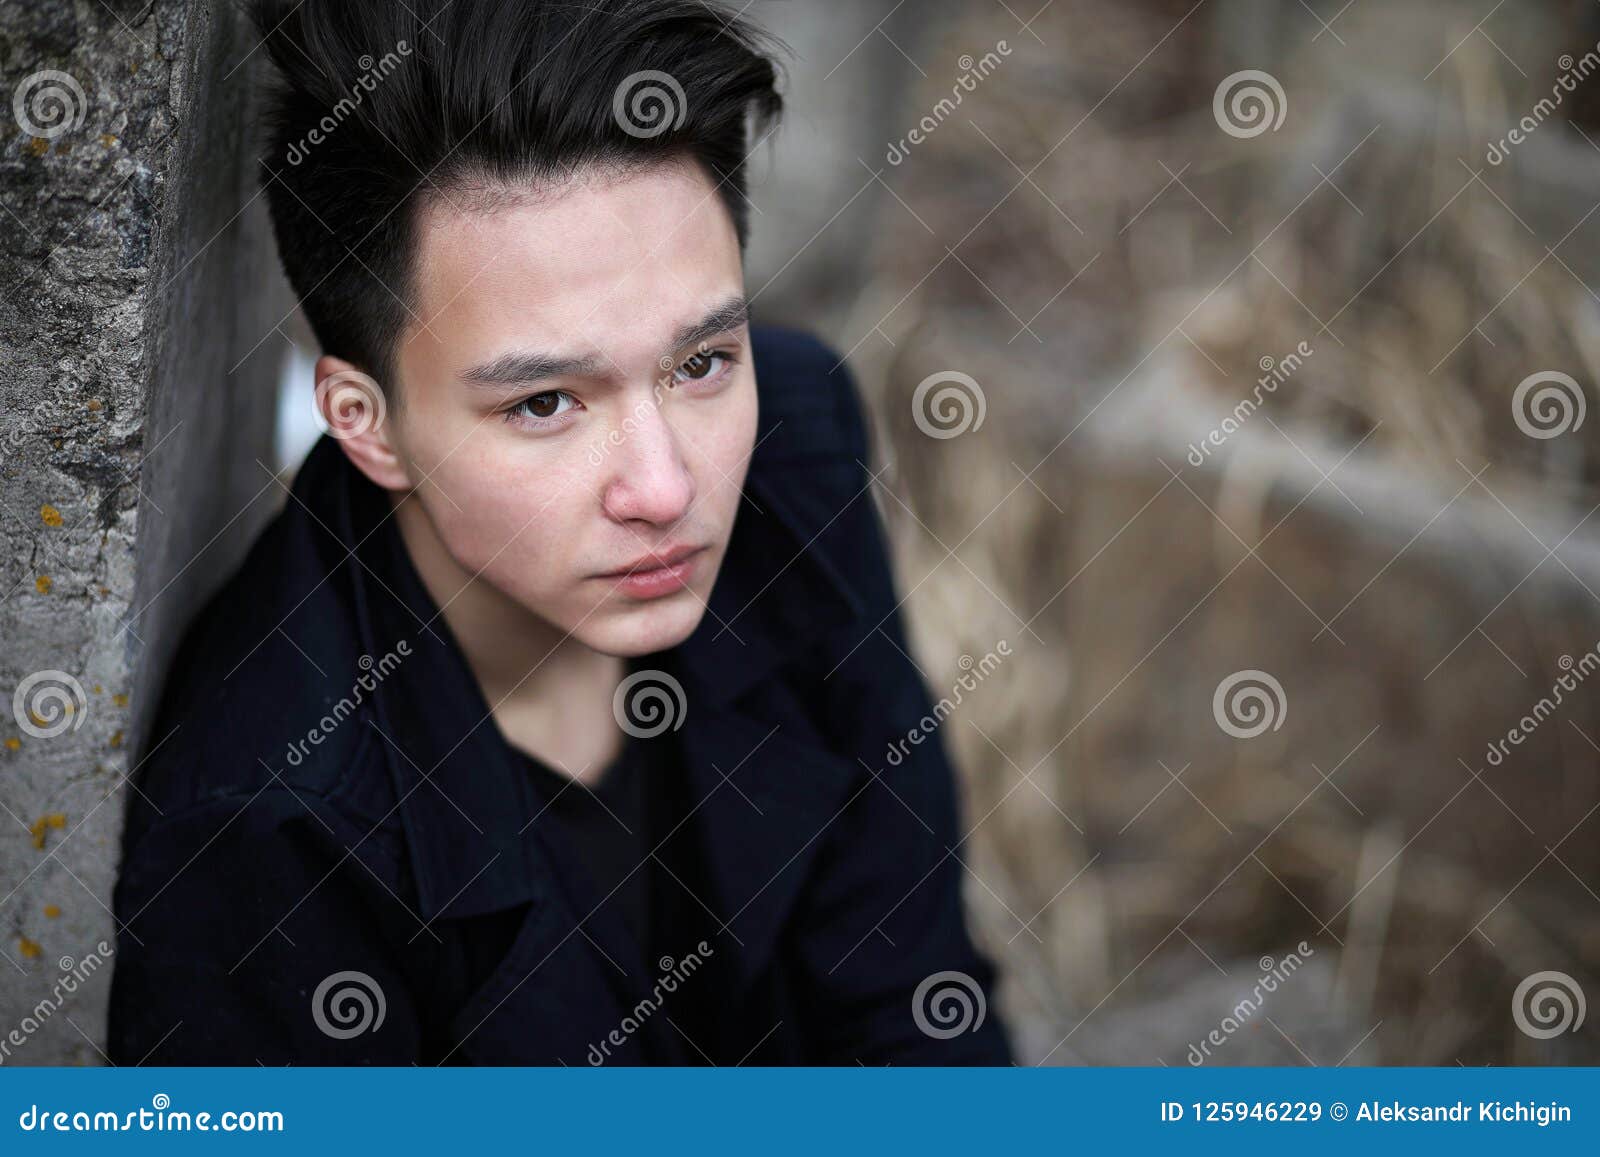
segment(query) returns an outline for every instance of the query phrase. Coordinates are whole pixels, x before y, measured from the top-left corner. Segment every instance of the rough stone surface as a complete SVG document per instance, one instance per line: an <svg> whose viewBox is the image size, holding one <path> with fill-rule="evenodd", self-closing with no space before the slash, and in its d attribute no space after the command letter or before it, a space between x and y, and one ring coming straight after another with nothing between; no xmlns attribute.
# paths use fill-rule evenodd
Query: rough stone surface
<svg viewBox="0 0 1600 1157"><path fill-rule="evenodd" d="M249 40L232 5L204 0L49 2L0 7L0 391L0 684L6 699L0 733L0 1064L99 1063L113 939L110 903L128 775L145 744L158 673L200 596L230 567L258 527L277 488L254 459L270 460L271 379L283 346L272 326L287 310L250 178L243 126L256 91Z"/></svg>

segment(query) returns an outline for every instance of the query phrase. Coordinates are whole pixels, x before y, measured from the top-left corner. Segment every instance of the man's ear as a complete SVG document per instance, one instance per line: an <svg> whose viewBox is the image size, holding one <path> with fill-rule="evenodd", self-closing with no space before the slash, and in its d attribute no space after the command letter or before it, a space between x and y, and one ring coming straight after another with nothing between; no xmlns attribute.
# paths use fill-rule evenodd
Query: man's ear
<svg viewBox="0 0 1600 1157"><path fill-rule="evenodd" d="M314 369L316 379L315 402L323 422L351 461L373 483L387 490L406 491L413 487L403 458L398 452L388 399L376 381L347 361L324 354L317 360Z"/></svg>

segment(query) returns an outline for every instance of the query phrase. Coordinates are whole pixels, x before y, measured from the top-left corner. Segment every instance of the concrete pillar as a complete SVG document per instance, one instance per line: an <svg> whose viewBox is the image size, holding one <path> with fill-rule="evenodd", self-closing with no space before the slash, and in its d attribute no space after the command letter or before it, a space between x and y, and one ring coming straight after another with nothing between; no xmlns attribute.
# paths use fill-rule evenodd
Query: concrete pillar
<svg viewBox="0 0 1600 1157"><path fill-rule="evenodd" d="M0 7L0 611L0 1064L99 1063L113 940L110 905L127 784L140 752L163 737L147 735L162 671L190 615L233 566L282 494L269 471L273 382L286 342L274 328L290 309L255 184L248 133L262 58L234 6L221 0L32 0Z"/></svg>

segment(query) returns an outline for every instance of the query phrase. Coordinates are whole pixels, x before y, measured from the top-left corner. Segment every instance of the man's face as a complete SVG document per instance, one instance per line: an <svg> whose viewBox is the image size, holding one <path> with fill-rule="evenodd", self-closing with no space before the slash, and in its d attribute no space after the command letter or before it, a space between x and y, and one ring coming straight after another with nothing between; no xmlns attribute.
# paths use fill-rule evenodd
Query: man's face
<svg viewBox="0 0 1600 1157"><path fill-rule="evenodd" d="M750 353L740 249L728 212L698 166L670 165L618 176L587 175L528 204L465 214L440 201L420 219L416 315L398 356L400 405L389 415L390 441L441 546L462 570L588 647L621 657L649 653L679 643L698 625L729 540L756 430L757 393Z"/></svg>

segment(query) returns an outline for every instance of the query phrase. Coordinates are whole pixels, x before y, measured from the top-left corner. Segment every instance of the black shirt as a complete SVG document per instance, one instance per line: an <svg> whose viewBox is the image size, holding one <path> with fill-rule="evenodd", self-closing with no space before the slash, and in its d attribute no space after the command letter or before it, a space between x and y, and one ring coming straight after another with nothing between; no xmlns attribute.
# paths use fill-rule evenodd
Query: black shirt
<svg viewBox="0 0 1600 1157"><path fill-rule="evenodd" d="M601 907L615 906L640 945L649 942L648 902L650 863L643 795L647 741L629 737L618 755L593 784L585 785L529 754L524 758L540 807L530 826L554 824L572 846Z"/></svg>

